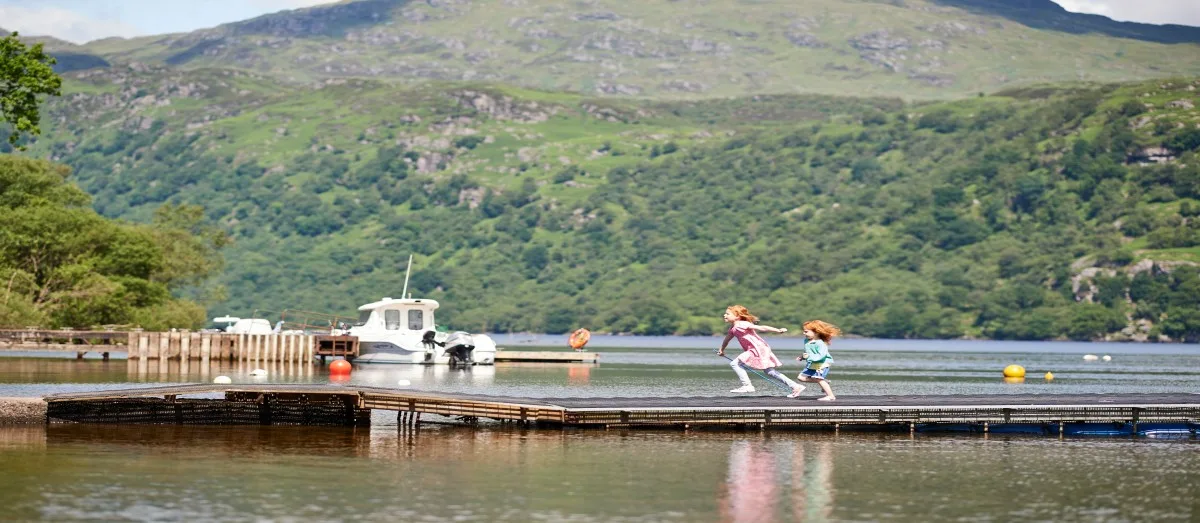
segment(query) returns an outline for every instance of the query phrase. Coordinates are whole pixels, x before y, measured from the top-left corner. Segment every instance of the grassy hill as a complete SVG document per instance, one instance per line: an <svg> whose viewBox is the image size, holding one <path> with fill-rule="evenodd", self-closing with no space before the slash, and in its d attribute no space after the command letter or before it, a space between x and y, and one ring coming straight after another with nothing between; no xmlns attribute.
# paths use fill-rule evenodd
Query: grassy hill
<svg viewBox="0 0 1200 523"><path fill-rule="evenodd" d="M694 98L793 93L847 94L924 99L957 97L1019 85L1067 81L1111 82L1200 73L1200 29L1115 22L1101 17L1068 13L1048 0L865 0L645 1L593 0L568 6L551 0L444 0L421 2L405 0L359 0L273 14L191 33L91 42L82 51L111 62L169 65L186 68L234 67L302 84L332 77L380 78L411 82L440 81L501 83L542 90L575 92L587 96Z"/></svg>
<svg viewBox="0 0 1200 523"><path fill-rule="evenodd" d="M417 254L413 293L443 301L442 321L465 330L562 332L581 325L612 332L708 334L719 331L723 306L742 301L771 321L791 325L818 315L864 336L1200 340L1200 110L1200 33L1194 28L1130 24L1066 12L1047 0L870 0L618 2L595 0L569 7L542 0L360 0L286 12L188 34L97 41L81 46L46 40L61 60L65 95L46 106L43 137L29 143L29 154L67 164L103 216L150 224L163 204L202 204L207 219L233 236L219 290L172 288L221 314L292 308L349 313L358 305L398 292L407 255Z"/></svg>
<svg viewBox="0 0 1200 523"><path fill-rule="evenodd" d="M163 202L202 204L209 218L235 236L223 279L229 299L209 305L214 314L297 308L341 312L399 290L407 254L417 254L414 293L443 301L443 319L456 328L559 332L582 325L606 332L716 333L723 306L742 301L784 325L820 315L862 336L919 337L1194 339L1200 334L1198 291L1200 183L1199 81L1192 78L1125 84L1021 88L964 100L914 105L891 99L785 95L690 101L598 98L486 84L444 83L401 85L370 79L327 79L314 86L296 85L248 71L133 65L68 73L67 94L47 107L47 134L29 149L69 165L102 214L145 222Z"/></svg>

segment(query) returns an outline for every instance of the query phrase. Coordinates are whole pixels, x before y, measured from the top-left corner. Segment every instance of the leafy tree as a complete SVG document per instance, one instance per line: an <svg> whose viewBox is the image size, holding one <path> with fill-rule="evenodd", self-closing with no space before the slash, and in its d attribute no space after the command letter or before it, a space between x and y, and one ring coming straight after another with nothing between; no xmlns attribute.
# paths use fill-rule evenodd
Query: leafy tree
<svg viewBox="0 0 1200 523"><path fill-rule="evenodd" d="M0 305L0 321L3 325L23 327L32 323L50 327L72 327L85 328L97 325L141 323L169 327L194 327L204 324L204 309L193 303L172 297L172 291L200 283L223 265L217 250L225 245L224 234L202 224L204 210L191 206L169 206L162 209L154 225L136 225L105 219L90 209L88 196L66 181L67 169L47 162L8 155L0 157L0 276L7 284Z"/></svg>
<svg viewBox="0 0 1200 523"><path fill-rule="evenodd" d="M18 40L18 33L14 32L10 35L0 39L0 118L14 127L8 138L8 144L16 145L21 134L40 135L40 125L39 96L45 95L60 96L62 79L51 68L57 62L53 57L45 53L41 42L30 47Z"/></svg>
<svg viewBox="0 0 1200 523"><path fill-rule="evenodd" d="M1076 305L1068 319L1067 334L1070 338L1078 340L1093 340L1101 337L1105 334L1124 327L1125 319L1119 312L1097 304Z"/></svg>
<svg viewBox="0 0 1200 523"><path fill-rule="evenodd" d="M225 232L207 223L203 208L197 205L182 204L178 205L168 204L159 207L154 213L153 226L157 246L162 247L164 257L167 261L156 277L165 283L174 285L194 283L198 279L219 271L223 268L224 262L219 250L230 244L231 240Z"/></svg>
<svg viewBox="0 0 1200 523"><path fill-rule="evenodd" d="M1200 129L1189 127L1171 137L1164 145L1178 152L1185 152L1200 149Z"/></svg>

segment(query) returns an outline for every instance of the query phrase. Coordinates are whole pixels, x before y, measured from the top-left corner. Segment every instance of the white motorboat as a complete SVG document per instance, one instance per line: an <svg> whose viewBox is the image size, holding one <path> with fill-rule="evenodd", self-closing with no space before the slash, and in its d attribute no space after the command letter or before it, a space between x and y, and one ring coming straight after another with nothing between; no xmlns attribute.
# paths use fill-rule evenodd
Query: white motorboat
<svg viewBox="0 0 1200 523"><path fill-rule="evenodd" d="M484 334L472 334L460 331L449 333L437 330L433 312L440 306L436 300L407 298L397 299L386 297L379 301L367 304L358 308L360 315L358 323L350 328L348 334L358 338L360 353L355 363L402 363L409 364L492 365L495 359L496 345L492 338Z"/></svg>

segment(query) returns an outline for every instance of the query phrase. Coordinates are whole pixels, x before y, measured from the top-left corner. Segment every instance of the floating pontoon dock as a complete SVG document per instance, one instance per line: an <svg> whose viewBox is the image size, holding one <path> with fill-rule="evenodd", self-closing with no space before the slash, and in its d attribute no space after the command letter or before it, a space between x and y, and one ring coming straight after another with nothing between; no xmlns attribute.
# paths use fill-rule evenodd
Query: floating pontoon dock
<svg viewBox="0 0 1200 523"><path fill-rule="evenodd" d="M368 425L372 410L396 411L401 425L419 424L422 415L441 415L469 425L487 419L549 427L663 427L698 428L706 426L761 429L800 427L851 430L947 430L969 432L1017 432L1062 435L1174 434L1192 437L1200 427L1200 394L920 396L844 396L833 402L817 402L814 397L795 399L776 397L579 398L520 398L349 386L303 385L188 385L52 395L47 397L47 422L195 424Z"/></svg>
<svg viewBox="0 0 1200 523"><path fill-rule="evenodd" d="M599 354L591 352L563 351L520 351L500 350L495 353L495 362L531 362L554 363L599 363Z"/></svg>

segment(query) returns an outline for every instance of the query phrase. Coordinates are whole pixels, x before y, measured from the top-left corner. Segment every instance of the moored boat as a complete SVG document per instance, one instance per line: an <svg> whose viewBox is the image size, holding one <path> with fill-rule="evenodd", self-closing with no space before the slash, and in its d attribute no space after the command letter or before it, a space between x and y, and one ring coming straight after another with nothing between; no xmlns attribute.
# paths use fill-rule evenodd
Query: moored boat
<svg viewBox="0 0 1200 523"><path fill-rule="evenodd" d="M348 334L358 338L360 355L355 361L361 363L445 364L453 365L492 365L495 359L496 345L492 338L484 334L471 334L463 331L449 332L439 330L435 322L435 312L439 305L436 300L386 297L379 301L363 305L358 309L360 314L358 323L351 327Z"/></svg>

